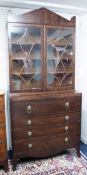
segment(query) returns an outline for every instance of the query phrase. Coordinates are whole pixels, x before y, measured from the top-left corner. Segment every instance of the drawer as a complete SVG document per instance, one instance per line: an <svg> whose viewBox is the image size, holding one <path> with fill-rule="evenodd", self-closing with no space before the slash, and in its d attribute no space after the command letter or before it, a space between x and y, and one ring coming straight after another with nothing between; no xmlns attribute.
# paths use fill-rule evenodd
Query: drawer
<svg viewBox="0 0 87 175"><path fill-rule="evenodd" d="M13 146L14 154L23 154L24 152L25 156L27 151L27 156L39 157L43 156L41 157L49 156L53 155L59 152L63 149L64 149L65 145L64 147L64 140L61 138L58 140L56 137L54 142L54 139L47 139L39 141L34 141L30 142L26 140L24 141L16 142L15 141ZM54 146L57 145L58 145L58 147ZM20 149L20 145L22 145L21 147Z"/></svg>
<svg viewBox="0 0 87 175"><path fill-rule="evenodd" d="M4 142L4 141L6 137L5 128L5 126L1 127L0 128L0 143Z"/></svg>
<svg viewBox="0 0 87 175"><path fill-rule="evenodd" d="M58 135L62 137L62 135L67 135L71 133L80 132L80 122L71 122L73 123L64 124L66 125L59 124L59 123L54 125L48 124L48 126L42 126L41 128L37 127L37 129L33 129L32 127L30 128L26 128L28 127L22 128L12 129L13 135L13 139L16 140L28 139L31 140L36 140L42 137L43 137L43 139L46 137L51 137L55 136L57 137Z"/></svg>
<svg viewBox="0 0 87 175"><path fill-rule="evenodd" d="M26 100L20 101L22 100L18 101L11 101L12 114L14 117L21 116L21 117L24 116L39 116L46 115L55 114L59 113L73 111L71 112L80 111L81 109L81 100L80 96L75 96L71 97L67 97L55 98L54 100L54 98L39 100Z"/></svg>
<svg viewBox="0 0 87 175"><path fill-rule="evenodd" d="M13 118L12 119L11 124L12 122L12 128L14 129L16 125L16 128L21 128L25 127L35 129L35 128L38 129L38 127L41 128L44 126L52 125L51 126L51 127L55 125L59 125L62 124L62 125L66 124L70 122L80 121L81 120L81 116L80 112L75 112L71 113L70 112L66 113L62 113L55 115L44 116L34 117L35 116L30 117L26 115L27 116L21 117L21 115Z"/></svg>
<svg viewBox="0 0 87 175"><path fill-rule="evenodd" d="M0 124L6 123L5 122L5 116L4 111L0 111Z"/></svg>
<svg viewBox="0 0 87 175"><path fill-rule="evenodd" d="M68 137L68 143L67 141L66 143L67 137L63 136L63 137L58 136L56 137L49 137L48 139L48 137L44 139L41 139L36 141L32 140L32 141L25 140L17 141L13 142L13 146L14 154L18 154L23 156L23 153L26 157L26 155L32 157L45 157L53 155L58 153L66 149L73 147L76 144L74 143L79 143L80 141L80 134L79 133L72 135ZM21 148L20 146L21 144Z"/></svg>

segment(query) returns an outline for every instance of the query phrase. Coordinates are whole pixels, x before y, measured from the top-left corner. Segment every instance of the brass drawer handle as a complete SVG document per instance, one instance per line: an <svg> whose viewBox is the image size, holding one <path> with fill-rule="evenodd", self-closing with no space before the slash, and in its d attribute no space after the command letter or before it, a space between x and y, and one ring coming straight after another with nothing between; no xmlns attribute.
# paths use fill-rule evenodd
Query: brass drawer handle
<svg viewBox="0 0 87 175"><path fill-rule="evenodd" d="M68 131L69 127L67 126L65 126L65 131Z"/></svg>
<svg viewBox="0 0 87 175"><path fill-rule="evenodd" d="M32 121L30 120L28 120L27 123L29 125L31 125Z"/></svg>
<svg viewBox="0 0 87 175"><path fill-rule="evenodd" d="M65 143L67 143L69 140L67 136L65 139Z"/></svg>
<svg viewBox="0 0 87 175"><path fill-rule="evenodd" d="M27 106L27 112L29 115L32 111L32 110L31 106Z"/></svg>
<svg viewBox="0 0 87 175"><path fill-rule="evenodd" d="M69 102L65 102L65 109L69 109Z"/></svg>
<svg viewBox="0 0 87 175"><path fill-rule="evenodd" d="M28 131L28 136L32 136L32 132L30 131Z"/></svg>
<svg viewBox="0 0 87 175"><path fill-rule="evenodd" d="M32 148L32 144L28 144L28 148L31 149Z"/></svg>
<svg viewBox="0 0 87 175"><path fill-rule="evenodd" d="M70 117L68 115L66 116L65 117L65 121L69 120Z"/></svg>

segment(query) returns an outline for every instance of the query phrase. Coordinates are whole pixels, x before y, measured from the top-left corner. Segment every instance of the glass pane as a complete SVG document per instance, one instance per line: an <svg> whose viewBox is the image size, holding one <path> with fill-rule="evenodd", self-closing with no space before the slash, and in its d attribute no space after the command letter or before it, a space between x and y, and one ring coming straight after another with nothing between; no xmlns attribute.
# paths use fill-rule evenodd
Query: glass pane
<svg viewBox="0 0 87 175"><path fill-rule="evenodd" d="M50 87L56 87L57 89L68 88L66 87L72 88L73 84L73 80L72 76L73 74L73 30L69 29L67 29L49 28L47 34L47 86Z"/></svg>
<svg viewBox="0 0 87 175"><path fill-rule="evenodd" d="M27 26L23 27L19 26L21 27L12 27L11 30L11 36L10 45L12 53L11 55L12 63L12 86L13 90L26 90L33 89L42 88L42 84L41 69L41 33L41 29L36 27L31 27Z"/></svg>

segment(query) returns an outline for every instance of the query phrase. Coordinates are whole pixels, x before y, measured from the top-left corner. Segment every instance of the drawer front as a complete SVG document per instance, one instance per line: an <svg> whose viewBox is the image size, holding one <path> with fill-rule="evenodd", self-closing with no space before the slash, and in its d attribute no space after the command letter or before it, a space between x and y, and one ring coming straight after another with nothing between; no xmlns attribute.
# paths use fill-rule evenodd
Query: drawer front
<svg viewBox="0 0 87 175"><path fill-rule="evenodd" d="M71 122L73 123L68 123L64 125L57 123L59 124L54 125L42 126L42 128L37 127L37 129L33 129L32 127L30 128L19 128L15 129L14 127L13 132L13 139L16 140L28 139L29 140L36 140L42 137L43 137L44 140L45 137L49 137L49 138L54 136L58 137L57 136L61 135L62 138L62 135L66 135L66 136L71 133L80 132L80 122Z"/></svg>
<svg viewBox="0 0 87 175"><path fill-rule="evenodd" d="M18 101L10 102L13 104L11 105L12 111L12 115L17 116L33 116L47 115L60 113L63 112L76 111L80 111L81 107L81 100L80 96L76 96L74 97L58 98L52 99L48 100L50 99L36 100L32 101L31 99L31 101L27 100L22 101Z"/></svg>
<svg viewBox="0 0 87 175"><path fill-rule="evenodd" d="M18 141L14 142L13 145L14 154L19 154L19 155L24 153L26 155L27 152L27 156L36 157L42 157L40 156L44 157L53 155L58 153L59 152L64 150L65 149L73 147L73 146L75 142L78 143L80 142L80 134L78 133L73 135L72 135L68 137L68 143L67 141L67 137L63 136L64 137L51 137L44 140L45 139L41 139L36 141L30 141L26 140ZM20 146L21 144L21 148Z"/></svg>
<svg viewBox="0 0 87 175"><path fill-rule="evenodd" d="M5 122L5 118L4 111L0 111L0 124L6 123Z"/></svg>
<svg viewBox="0 0 87 175"><path fill-rule="evenodd" d="M32 117L27 116L21 117L21 115L19 116L13 116L11 123L12 123L12 127L14 130L16 125L16 128L22 128L24 127L30 129L28 128L37 129L39 128L37 127L42 128L44 126L48 126L48 125L50 126L51 124L51 127L55 125L61 125L59 124L64 125L70 123L68 122L72 122L79 121L79 123L81 119L81 115L80 112L75 112L71 113L70 112L66 113L61 113L56 115L42 116L36 117L32 116Z"/></svg>
<svg viewBox="0 0 87 175"><path fill-rule="evenodd" d="M58 140L56 137L54 142L54 138L50 139L52 140L48 139L47 139L39 141L34 141L30 142L25 140L26 141L16 142L14 144L14 148L13 146L14 152L14 154L18 154L16 153L22 154L27 152L27 156L41 157L41 156L45 157L43 156L47 156L55 154L59 152L63 149L64 149L65 145L63 144L65 144L63 139L61 138ZM21 149L19 145L23 145L21 147ZM58 145L58 147L54 146L57 145Z"/></svg>

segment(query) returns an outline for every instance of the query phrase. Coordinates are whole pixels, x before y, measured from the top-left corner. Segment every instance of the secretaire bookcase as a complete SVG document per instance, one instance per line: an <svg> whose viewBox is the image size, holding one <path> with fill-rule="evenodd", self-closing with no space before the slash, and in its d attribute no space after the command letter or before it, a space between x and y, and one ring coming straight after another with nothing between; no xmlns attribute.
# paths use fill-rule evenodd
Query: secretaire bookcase
<svg viewBox="0 0 87 175"><path fill-rule="evenodd" d="M25 13L25 14L12 17L11 15L9 18L8 30L9 38L9 61L10 75L9 73L10 81L10 100L11 122L12 139L13 155L13 161L14 167L19 159L27 157L31 158L40 158L55 155L64 150L75 147L79 156L80 137L81 115L81 93L75 92L75 47L75 16L69 21L55 13L44 8L39 9Z"/></svg>

